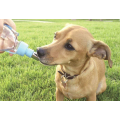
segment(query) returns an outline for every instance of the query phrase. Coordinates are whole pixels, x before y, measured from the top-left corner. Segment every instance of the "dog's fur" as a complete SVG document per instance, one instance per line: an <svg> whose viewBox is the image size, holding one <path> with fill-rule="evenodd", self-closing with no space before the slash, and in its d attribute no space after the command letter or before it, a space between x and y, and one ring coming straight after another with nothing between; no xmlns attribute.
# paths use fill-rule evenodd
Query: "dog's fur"
<svg viewBox="0 0 120 120"><path fill-rule="evenodd" d="M57 65L55 78L56 86L56 100L59 101L63 101L65 96L71 99L76 99L85 97L90 101L95 101L96 99L96 95L100 94L106 90L106 84L105 69L105 65L104 60L108 60L109 66L112 67L111 54L110 48L103 42L94 40L93 36L91 34L86 28L76 25L67 24L61 31L56 32L55 37L52 43L48 45L38 48L37 52L39 57L40 57L40 62L46 65ZM71 75L71 76L76 75L77 75L74 79L70 80L68 80L65 86L63 85L62 81L64 82L66 78L65 77L61 77L62 75L57 71L62 71L62 70ZM69 50L65 47L67 43L73 46L74 50Z"/></svg>

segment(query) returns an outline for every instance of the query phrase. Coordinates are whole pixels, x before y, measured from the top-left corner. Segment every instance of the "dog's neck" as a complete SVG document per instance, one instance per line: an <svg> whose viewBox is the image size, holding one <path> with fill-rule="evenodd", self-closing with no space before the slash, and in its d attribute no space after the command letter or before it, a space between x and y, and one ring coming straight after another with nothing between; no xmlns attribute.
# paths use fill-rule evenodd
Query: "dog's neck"
<svg viewBox="0 0 120 120"><path fill-rule="evenodd" d="M83 61L75 61L74 64L71 62L67 63L69 64L61 65L61 67L66 73L67 73L71 75L71 76L80 74L86 70L89 66L90 58L87 59Z"/></svg>

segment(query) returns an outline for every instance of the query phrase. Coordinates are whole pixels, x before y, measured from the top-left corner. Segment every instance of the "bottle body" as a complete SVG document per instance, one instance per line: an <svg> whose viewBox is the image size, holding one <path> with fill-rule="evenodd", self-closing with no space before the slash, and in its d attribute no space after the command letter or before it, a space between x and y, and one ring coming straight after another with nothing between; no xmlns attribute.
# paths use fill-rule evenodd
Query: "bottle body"
<svg viewBox="0 0 120 120"><path fill-rule="evenodd" d="M38 60L40 59L38 58L36 52L35 54L34 50L28 48L28 44L26 44L26 43L22 41L18 41L17 38L17 37L19 34L9 26L8 25L4 25L3 30L3 31L0 37L4 40L3 41L5 44L1 50L0 48L0 51L4 51L8 52L12 54L17 54L21 56L24 56L25 55L31 58L32 57L33 59L35 55L35 59ZM10 51L15 51L13 52Z"/></svg>
<svg viewBox="0 0 120 120"><path fill-rule="evenodd" d="M16 37L12 31L5 25L3 27L3 31L0 37L1 37L2 45L0 48L1 51L13 50L14 47L17 42L16 39L17 41Z"/></svg>

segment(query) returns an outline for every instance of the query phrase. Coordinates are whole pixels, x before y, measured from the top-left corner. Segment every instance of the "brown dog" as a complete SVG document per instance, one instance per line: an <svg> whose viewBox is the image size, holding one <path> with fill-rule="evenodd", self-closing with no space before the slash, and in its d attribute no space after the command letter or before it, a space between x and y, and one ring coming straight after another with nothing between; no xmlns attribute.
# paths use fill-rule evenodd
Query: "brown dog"
<svg viewBox="0 0 120 120"><path fill-rule="evenodd" d="M111 54L110 48L103 42L94 40L93 36L90 33L86 28L81 27L77 25L73 25L69 24L61 30L55 33L54 39L52 43L48 45L38 48L37 52L39 57L40 57L40 62L46 65L58 65L56 69L55 81L56 83L56 100L59 101L63 101L65 96L71 99L76 99L85 97L90 101L95 101L96 99L96 95L105 91L106 89L105 67L104 60L108 60L109 66L112 67Z"/></svg>

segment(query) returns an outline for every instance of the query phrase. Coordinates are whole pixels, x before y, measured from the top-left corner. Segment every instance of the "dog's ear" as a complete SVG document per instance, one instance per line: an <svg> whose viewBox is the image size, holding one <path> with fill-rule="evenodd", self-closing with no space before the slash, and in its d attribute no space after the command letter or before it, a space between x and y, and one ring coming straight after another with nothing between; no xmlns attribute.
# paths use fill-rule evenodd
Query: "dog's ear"
<svg viewBox="0 0 120 120"><path fill-rule="evenodd" d="M111 51L107 44L103 43L105 42L99 41L95 41L94 39L93 45L89 52L88 51L88 56L96 57L100 59L108 60L109 66L112 67L111 53Z"/></svg>

